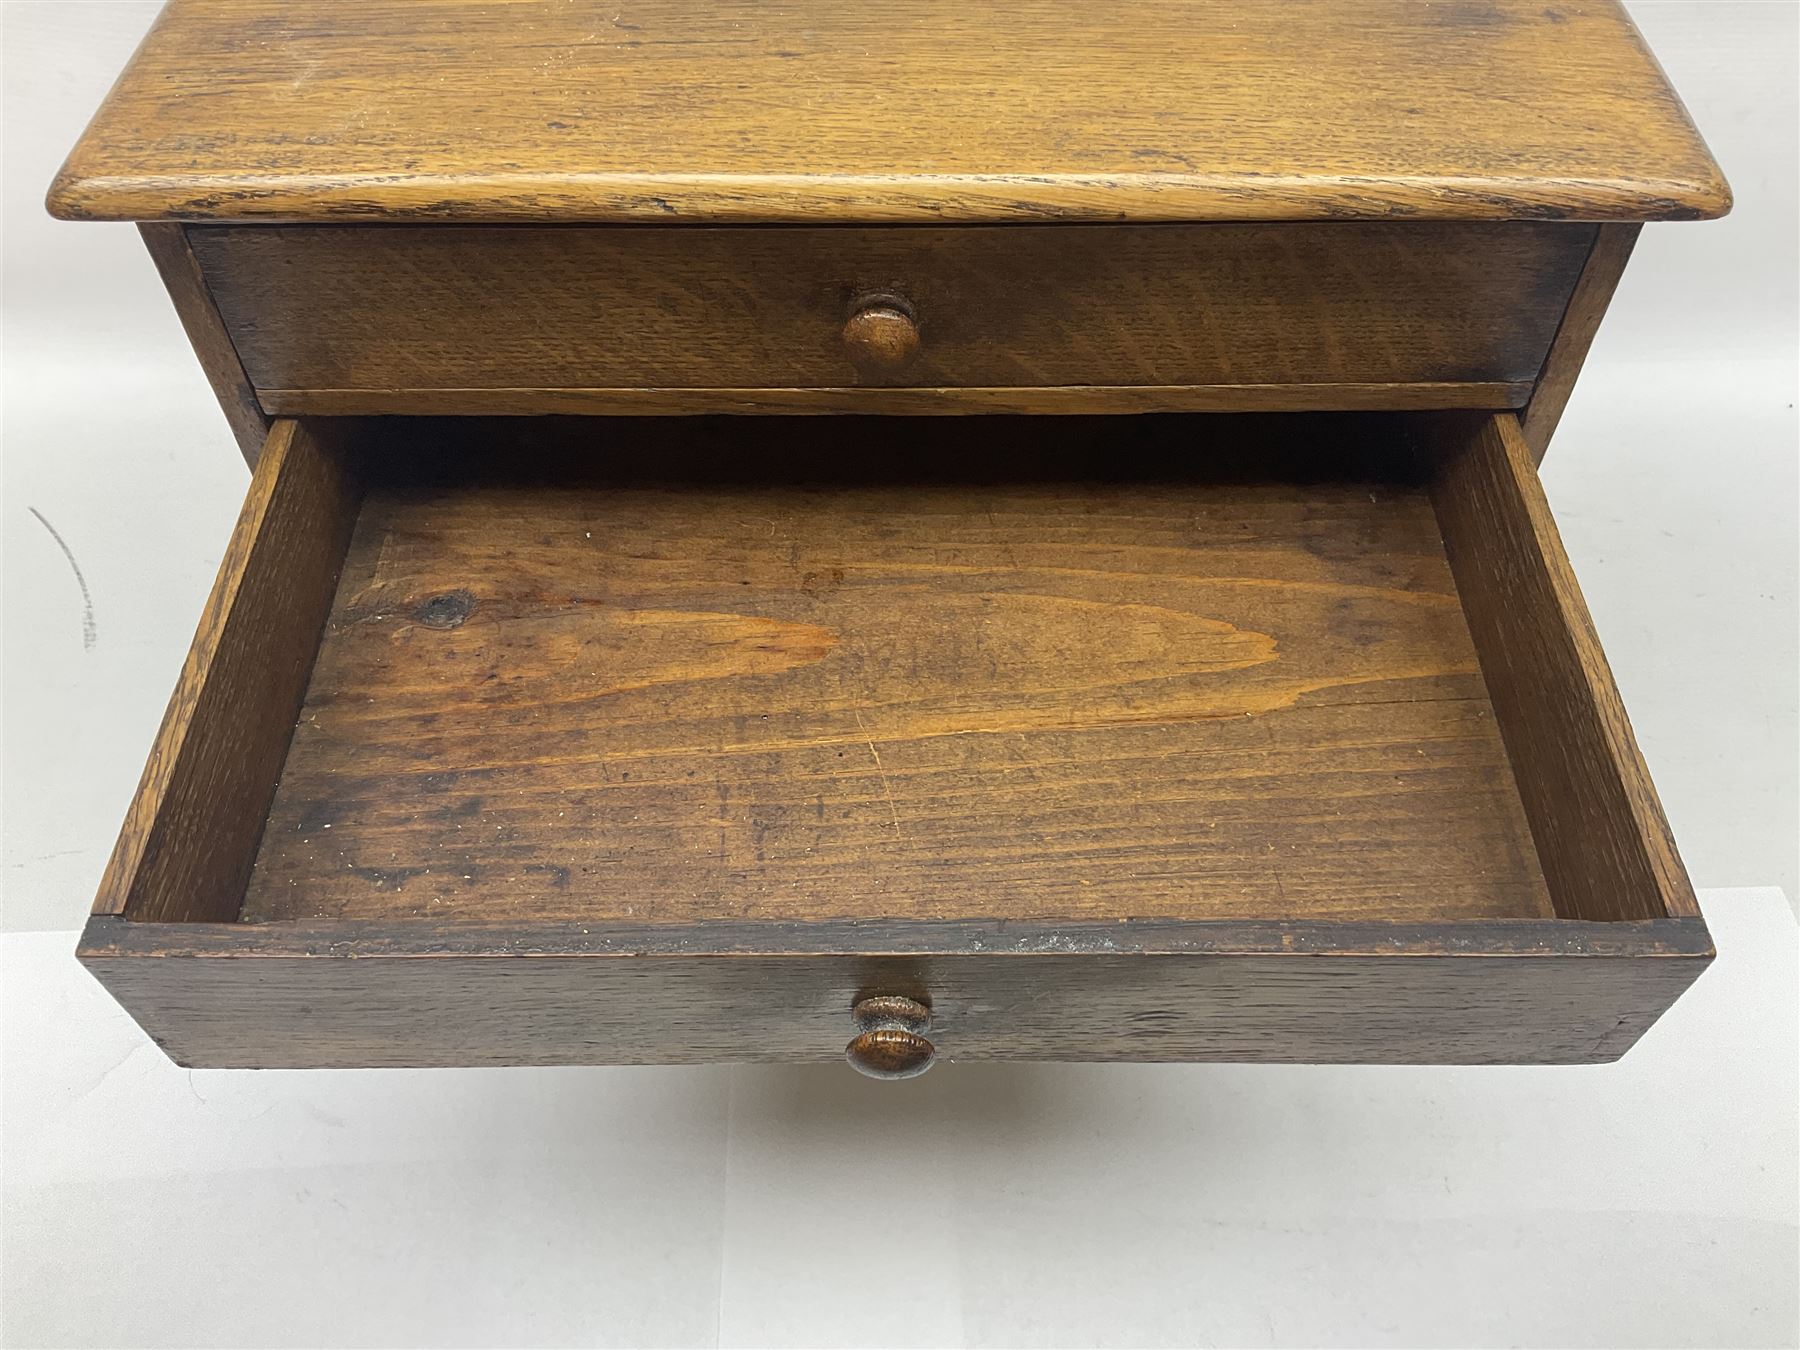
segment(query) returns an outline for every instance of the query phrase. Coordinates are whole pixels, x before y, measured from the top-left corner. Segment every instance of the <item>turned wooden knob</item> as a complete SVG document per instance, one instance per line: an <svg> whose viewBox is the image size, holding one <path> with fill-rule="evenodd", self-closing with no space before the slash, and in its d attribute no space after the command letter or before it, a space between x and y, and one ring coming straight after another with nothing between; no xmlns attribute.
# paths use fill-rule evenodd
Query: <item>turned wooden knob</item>
<svg viewBox="0 0 1800 1350"><path fill-rule="evenodd" d="M920 343L920 333L910 306L896 296L867 296L859 302L845 323L842 334L844 344L852 360L858 367L873 373L893 373L905 368L916 356Z"/></svg>
<svg viewBox="0 0 1800 1350"><path fill-rule="evenodd" d="M913 999L897 996L878 996L861 999L852 1010L858 1033L846 1048L846 1060L859 1072L877 1079L905 1079L924 1073L935 1060L935 1047L922 1033L930 1029L930 1009Z"/></svg>

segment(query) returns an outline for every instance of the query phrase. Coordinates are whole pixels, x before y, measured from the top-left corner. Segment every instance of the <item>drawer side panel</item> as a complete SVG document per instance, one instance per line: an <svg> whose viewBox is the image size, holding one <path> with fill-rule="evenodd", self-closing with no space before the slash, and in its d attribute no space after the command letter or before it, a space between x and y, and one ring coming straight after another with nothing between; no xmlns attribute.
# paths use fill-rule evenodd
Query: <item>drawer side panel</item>
<svg viewBox="0 0 1800 1350"><path fill-rule="evenodd" d="M236 915L300 709L361 493L335 430L280 421L267 440L195 636L100 886L93 912L164 921L226 920Z"/></svg>

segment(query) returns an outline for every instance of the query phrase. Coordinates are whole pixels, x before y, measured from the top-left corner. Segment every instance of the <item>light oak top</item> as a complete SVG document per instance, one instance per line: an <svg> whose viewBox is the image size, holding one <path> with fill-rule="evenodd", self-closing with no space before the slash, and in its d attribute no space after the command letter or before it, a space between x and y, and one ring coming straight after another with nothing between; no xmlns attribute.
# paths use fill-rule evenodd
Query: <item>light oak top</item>
<svg viewBox="0 0 1800 1350"><path fill-rule="evenodd" d="M1022 0L990 5L958 0L708 0L172 0L51 189L49 208L62 218L531 221L796 221L1206 220L1359 218L1648 220L1718 216L1730 207L1730 189L1617 0Z"/></svg>

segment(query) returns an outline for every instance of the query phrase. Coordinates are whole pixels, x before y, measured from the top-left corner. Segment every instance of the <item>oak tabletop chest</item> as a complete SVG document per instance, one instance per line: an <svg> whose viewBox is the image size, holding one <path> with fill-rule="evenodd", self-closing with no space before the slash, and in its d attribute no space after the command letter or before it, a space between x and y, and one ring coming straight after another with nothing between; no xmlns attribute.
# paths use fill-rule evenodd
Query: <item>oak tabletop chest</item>
<svg viewBox="0 0 1800 1350"><path fill-rule="evenodd" d="M1187 0L747 4L564 0L171 0L49 192L59 217L138 222L253 475L247 499L82 941L80 957L179 1063L215 1066L579 1064L837 1059L896 1078L943 1058L1551 1063L1616 1059L1704 968L1712 949L1535 472L1642 224L1722 215L1730 192L1655 61L1615 0Z"/></svg>

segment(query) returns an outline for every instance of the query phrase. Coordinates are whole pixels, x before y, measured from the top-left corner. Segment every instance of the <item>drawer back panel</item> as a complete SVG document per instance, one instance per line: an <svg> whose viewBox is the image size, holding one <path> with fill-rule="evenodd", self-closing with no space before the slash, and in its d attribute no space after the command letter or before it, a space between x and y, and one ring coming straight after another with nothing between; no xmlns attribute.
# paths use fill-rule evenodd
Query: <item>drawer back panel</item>
<svg viewBox="0 0 1800 1350"><path fill-rule="evenodd" d="M1542 223L1327 223L956 228L280 226L190 226L190 243L262 407L274 414L534 411L573 407L568 394L585 390L601 408L676 391L766 391L741 403L794 407L793 393L887 388L889 395L979 408L985 391L1065 391L1117 392L1117 407L1517 407L1527 399L1594 239L1594 226ZM902 371L873 372L854 363L842 338L847 318L866 295L897 296L917 318L919 353Z"/></svg>

